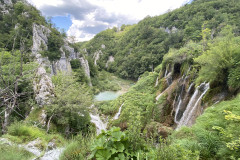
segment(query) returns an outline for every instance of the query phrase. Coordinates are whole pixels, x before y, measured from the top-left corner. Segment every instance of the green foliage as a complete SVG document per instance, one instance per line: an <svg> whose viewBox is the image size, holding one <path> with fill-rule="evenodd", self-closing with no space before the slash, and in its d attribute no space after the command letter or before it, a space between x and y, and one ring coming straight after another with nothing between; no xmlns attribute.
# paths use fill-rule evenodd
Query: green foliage
<svg viewBox="0 0 240 160"><path fill-rule="evenodd" d="M199 160L199 152L197 151L192 151L194 147L195 146L197 145L195 141L185 141L179 142L176 144L169 145L170 142L167 140L165 140L160 137L160 142L156 149L154 153L154 159L159 160L195 160Z"/></svg>
<svg viewBox="0 0 240 160"><path fill-rule="evenodd" d="M29 152L25 150L24 149L17 146L9 146L4 144L0 144L0 156L2 160L24 160L22 159L27 160L29 160L33 158L33 157L32 153Z"/></svg>
<svg viewBox="0 0 240 160"><path fill-rule="evenodd" d="M37 127L25 124L26 123L17 122L8 127L8 134L4 135L4 137L5 137L16 143L24 143L32 141L38 138L42 141L41 143L42 147L46 148L48 143L49 142L53 140L57 146L62 146L65 142L64 138L61 136L57 134L47 134L46 131Z"/></svg>
<svg viewBox="0 0 240 160"><path fill-rule="evenodd" d="M109 56L114 56L115 62L111 63L107 69L108 71L117 73L120 76L124 78L138 79L138 77L146 71L151 71L161 63L164 55L169 52L169 48L174 48L170 52L175 52L171 55L178 54L177 60L181 59L179 55L188 56L186 58L193 56L194 51L198 51L202 45L203 50L207 49L209 41L210 40L217 36L222 27L228 24L234 26L238 26L234 30L235 33L239 34L239 21L238 19L240 2L233 0L213 0L209 1L201 0L197 0L178 9L168 12L163 15L152 17L148 16L137 24L130 26L123 25L119 31L115 28L106 30L96 35L93 39L81 46L82 50L85 47L92 58L95 52L101 50L103 53L97 63L101 69L106 69L105 65ZM202 40L201 45L196 46L196 50L191 49L191 54L187 55L186 51L188 47L184 47L185 51L181 50L182 53L177 53L174 49L178 49L182 47L190 41L199 42ZM100 48L103 43L107 48Z"/></svg>
<svg viewBox="0 0 240 160"><path fill-rule="evenodd" d="M71 67L73 70L78 69L81 67L81 64L79 60L77 59L72 60L70 61Z"/></svg>
<svg viewBox="0 0 240 160"><path fill-rule="evenodd" d="M61 53L60 49L61 47L64 43L63 38L59 32L54 28L52 28L51 31L50 36L48 38L48 49L47 51L43 51L42 55L48 57L48 59L52 62L60 59L61 57Z"/></svg>
<svg viewBox="0 0 240 160"><path fill-rule="evenodd" d="M202 55L195 59L195 62L201 65L201 70L200 68L199 76L197 79L197 83L204 82L202 81L207 81L213 83L220 83L226 85L227 83L231 86L228 87L235 87L237 90L240 86L239 87L238 75L235 74L239 71L235 71L238 67L238 63L240 51L239 48L240 41L239 37L234 37L233 35L231 26L227 26L222 30L221 34L225 36L216 38L214 42L209 46L209 50L208 50L202 54Z"/></svg>
<svg viewBox="0 0 240 160"><path fill-rule="evenodd" d="M32 24L34 23L44 25L46 24L44 17L42 17L40 13L37 9L30 5L28 5L22 2L18 1L17 3L14 3L13 8L9 8L9 14L4 14L2 11L0 14L0 48L6 48L10 50L20 49L20 47L24 47L26 51L30 49L32 45L32 41L31 36L32 38Z"/></svg>
<svg viewBox="0 0 240 160"><path fill-rule="evenodd" d="M58 74L52 78L52 79L55 86L54 94L55 92L55 97L52 102L52 104L47 107L48 117L52 116L52 120L54 124L55 124L59 127L57 131L64 132L68 135L71 134L77 134L80 130L83 134L88 132L88 127L90 124L90 117L88 112L87 109L91 104L92 96L90 91L88 87L84 85L82 85L77 82L76 81L73 76L69 75Z"/></svg>
<svg viewBox="0 0 240 160"><path fill-rule="evenodd" d="M10 119L10 123L15 119L21 120L25 117L21 116L29 112L30 108L30 106L26 105L32 97L33 90L32 83L32 79L34 75L35 70L37 66L36 64L25 59L25 54L18 51L10 52L0 49L0 87L2 90L0 94L0 102L1 100L0 108L0 112L4 112L8 105L12 103L13 96L15 99L16 97L16 104L18 104L18 107L14 108L14 113L11 114ZM2 124L4 120L4 114L0 114L0 120Z"/></svg>
<svg viewBox="0 0 240 160"><path fill-rule="evenodd" d="M19 138L24 142L26 142L31 141L40 137L44 137L45 135L43 134L45 134L43 130L38 129L37 127L33 127L25 125L21 123L14 123L16 124L12 124L8 129L8 134L12 136L15 136Z"/></svg>
<svg viewBox="0 0 240 160"><path fill-rule="evenodd" d="M232 159L240 157L239 152L238 146L239 134L240 133L238 129L239 123L240 108L239 107L240 103L240 99L239 95L231 101L226 101L213 106L206 109L203 115L198 118L196 124L191 128L183 128L178 131L174 134L172 138L176 144L179 144L178 140L183 141L195 141L199 146L194 149L199 151L201 159ZM194 148L190 148L191 150ZM227 110L224 112L222 111Z"/></svg>
<svg viewBox="0 0 240 160"><path fill-rule="evenodd" d="M226 147L232 151L231 158L238 158L240 155L240 138L238 134L240 134L237 132L236 134L235 128L232 128L239 124L240 120L240 116L236 115L229 111L224 110L225 115L225 119L228 121L230 121L229 124L226 129L223 128L219 126L213 126L213 129L218 130L220 134L221 135L223 140L226 144Z"/></svg>
<svg viewBox="0 0 240 160"><path fill-rule="evenodd" d="M127 93L112 101L108 103L104 104L99 107L100 111L105 114L114 115L118 110L120 106L124 103L119 119L111 121L109 125L112 126L117 126L123 128L121 129L125 129L131 126L132 128L131 128L134 133L140 134L140 130L144 128L147 123L151 121L152 118L154 113L153 113L155 106L156 108L155 99L155 90L154 86L157 75L156 73L146 73L146 74L142 76L140 80L135 85L131 87Z"/></svg>
<svg viewBox="0 0 240 160"><path fill-rule="evenodd" d="M129 159L135 157L133 153L129 150L130 143L125 133L120 131L120 128L113 127L108 131L104 131L99 135L98 136L92 145L91 148L92 153L89 159L104 160L116 159L120 160Z"/></svg>

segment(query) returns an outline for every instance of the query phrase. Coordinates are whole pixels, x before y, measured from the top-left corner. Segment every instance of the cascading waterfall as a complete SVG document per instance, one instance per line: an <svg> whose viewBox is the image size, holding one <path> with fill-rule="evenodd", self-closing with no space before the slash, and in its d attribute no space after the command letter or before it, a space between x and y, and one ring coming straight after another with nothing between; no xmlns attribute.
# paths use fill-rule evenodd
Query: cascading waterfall
<svg viewBox="0 0 240 160"><path fill-rule="evenodd" d="M203 83L199 86L198 86L190 100L185 111L184 111L183 115L178 124L177 129L178 129L182 126L188 126L192 125L193 122L191 121L195 120L194 117L196 117L198 110L199 103L204 95L205 95L209 88L210 88L209 83ZM190 84L190 86L189 89L191 86Z"/></svg>
<svg viewBox="0 0 240 160"><path fill-rule="evenodd" d="M92 115L94 114L90 113L91 121L93 123L94 123L97 129L97 135L100 134L103 129L104 131L108 128L107 127L108 122L103 123L105 122L103 122L98 114ZM113 118L113 120L114 120L118 119L121 113L121 110L124 104L124 102L120 107L118 111ZM89 108L93 109L94 107L94 105L93 105Z"/></svg>
<svg viewBox="0 0 240 160"><path fill-rule="evenodd" d="M118 112L117 112L113 118L115 120L119 118L121 112L122 106L125 104L123 103L120 107Z"/></svg>
<svg viewBox="0 0 240 160"><path fill-rule="evenodd" d="M181 90L179 95L177 99L177 101L176 105L177 103L176 107L177 105L175 112L174 122L177 123L179 122L179 117L181 116L179 111L182 105L183 101L184 98L185 100L185 97L187 94L184 96L185 90L185 85L188 78L189 77L184 75L180 80L180 82L183 81L182 85L181 86Z"/></svg>
<svg viewBox="0 0 240 160"><path fill-rule="evenodd" d="M107 123L105 123L103 122L98 114L94 115L90 113L91 121L93 123L94 123L97 129L97 135L100 134L103 129L105 131L107 127Z"/></svg>

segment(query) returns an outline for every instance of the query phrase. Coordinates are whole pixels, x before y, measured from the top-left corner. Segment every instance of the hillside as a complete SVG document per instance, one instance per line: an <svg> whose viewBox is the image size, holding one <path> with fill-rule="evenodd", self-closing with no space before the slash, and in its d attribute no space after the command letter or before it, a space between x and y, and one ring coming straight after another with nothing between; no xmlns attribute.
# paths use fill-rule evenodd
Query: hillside
<svg viewBox="0 0 240 160"><path fill-rule="evenodd" d="M240 89L240 2L235 0L196 0L177 9L155 17L148 16L137 24L131 25L123 25L119 28L108 29L99 33L91 41L74 43L68 42L66 33L58 31L50 20L46 20L36 8L23 0L0 0L0 119L1 123L0 156L4 159L50 159L77 159L109 160L114 159L164 160L203 159L240 159L239 141L240 99L239 95ZM96 94L106 93L112 95L114 100L104 101L96 101Z"/></svg>
<svg viewBox="0 0 240 160"><path fill-rule="evenodd" d="M124 25L119 28L109 29L98 34L90 41L84 44L81 48L86 48L88 52L95 61L98 61L99 68L106 69L111 72L115 72L120 76L125 78L136 79L146 71L151 71L161 63L164 55L172 48L178 49L184 46L187 42L192 41L198 42L202 40L202 30L209 28L208 38L212 39L216 37L221 30L221 28L228 24L237 27L234 29L236 35L239 35L239 5L238 1L232 0L229 1L225 0L220 0L203 1L195 1L180 8L160 16L152 17L147 17L136 25L128 26L130 25ZM113 56L114 62L106 66L106 62ZM104 48L100 47L104 44Z"/></svg>

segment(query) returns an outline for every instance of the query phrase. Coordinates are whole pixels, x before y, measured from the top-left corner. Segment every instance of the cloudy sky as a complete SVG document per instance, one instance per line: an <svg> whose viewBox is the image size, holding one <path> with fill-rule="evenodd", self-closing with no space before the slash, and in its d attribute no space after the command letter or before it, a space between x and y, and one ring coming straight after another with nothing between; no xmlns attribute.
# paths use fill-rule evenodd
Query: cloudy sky
<svg viewBox="0 0 240 160"><path fill-rule="evenodd" d="M69 36L75 36L78 41L83 41L91 39L96 34L108 28L119 27L123 24L132 24L136 23L147 16L153 16L162 14L169 10L177 8L188 2L190 0L27 0L32 4L40 10L44 16L48 17L52 17L52 21L60 28L64 28Z"/></svg>

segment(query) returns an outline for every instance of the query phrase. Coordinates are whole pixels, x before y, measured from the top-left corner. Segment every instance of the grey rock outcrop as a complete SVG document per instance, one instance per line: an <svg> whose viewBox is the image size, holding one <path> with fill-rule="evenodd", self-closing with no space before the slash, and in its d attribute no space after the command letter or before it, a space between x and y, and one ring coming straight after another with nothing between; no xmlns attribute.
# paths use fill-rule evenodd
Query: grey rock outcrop
<svg viewBox="0 0 240 160"><path fill-rule="evenodd" d="M54 86L53 85L50 77L48 76L44 67L40 66L37 70L35 78L33 82L35 97L36 102L41 106L48 104L50 104L50 99L54 96L53 91Z"/></svg>
<svg viewBox="0 0 240 160"><path fill-rule="evenodd" d="M54 96L53 91L54 86L53 85L51 79L47 73L45 67L47 67L51 65L48 59L47 58L43 58L40 53L42 51L47 50L48 37L51 31L46 27L41 25L33 24L33 39L32 54L36 60L39 65L35 77L33 81L33 87L35 95L35 99L37 103L41 106L48 104L50 104L50 98Z"/></svg>
<svg viewBox="0 0 240 160"><path fill-rule="evenodd" d="M87 77L88 77L90 81L89 80L89 85L92 86L92 84L90 78L90 70L89 65L87 59L84 58L84 57L80 57L82 58L79 58L81 64Z"/></svg>
<svg viewBox="0 0 240 160"><path fill-rule="evenodd" d="M47 45L48 43L48 37L51 31L50 30L50 29L42 25L33 24L33 40L32 53L35 57L38 54L40 54L40 52L48 49ZM39 58L40 58L40 56L36 57Z"/></svg>
<svg viewBox="0 0 240 160"><path fill-rule="evenodd" d="M4 4L8 5L12 5L12 1L10 0L3 0L4 2Z"/></svg>
<svg viewBox="0 0 240 160"><path fill-rule="evenodd" d="M9 6L12 6L12 1L10 0L2 0L4 1L0 1L0 8L3 10L1 12L4 14L9 14Z"/></svg>
<svg viewBox="0 0 240 160"><path fill-rule="evenodd" d="M93 56L94 60L94 64L96 67L97 63L98 59L99 60L101 55L103 54L101 50L98 51L97 50L94 54L94 58Z"/></svg>
<svg viewBox="0 0 240 160"><path fill-rule="evenodd" d="M109 56L108 59L107 63L106 63L105 67L108 68L109 64L110 63L114 62L114 57L113 56Z"/></svg>

